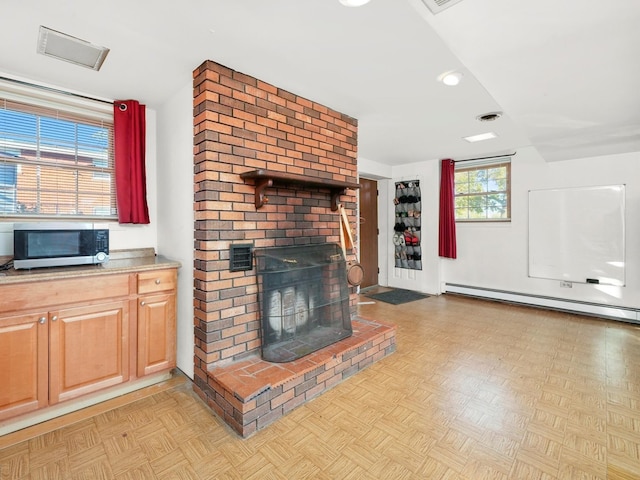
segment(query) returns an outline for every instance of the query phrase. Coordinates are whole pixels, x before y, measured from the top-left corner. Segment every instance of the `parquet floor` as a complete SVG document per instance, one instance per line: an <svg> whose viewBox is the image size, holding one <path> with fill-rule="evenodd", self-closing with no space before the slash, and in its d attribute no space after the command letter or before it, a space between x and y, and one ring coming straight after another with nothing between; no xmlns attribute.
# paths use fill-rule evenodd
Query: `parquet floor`
<svg viewBox="0 0 640 480"><path fill-rule="evenodd" d="M397 306L381 303L359 305L360 316L397 324L398 351L244 441L214 416L191 391L188 382L178 381L166 389L126 405L78 421L0 450L0 479L248 479L453 479L457 480L510 479L640 479L640 327L628 324L445 295ZM32 427L36 433L46 431L46 425Z"/></svg>

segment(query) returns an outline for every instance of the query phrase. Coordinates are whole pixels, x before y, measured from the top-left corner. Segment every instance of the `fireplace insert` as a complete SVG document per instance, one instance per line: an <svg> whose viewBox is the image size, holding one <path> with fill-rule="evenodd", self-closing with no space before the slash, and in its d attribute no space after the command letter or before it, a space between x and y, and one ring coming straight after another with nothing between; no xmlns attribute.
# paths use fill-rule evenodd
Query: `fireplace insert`
<svg viewBox="0 0 640 480"><path fill-rule="evenodd" d="M336 244L324 243L322 244L255 249L255 253L259 291L262 350L262 359L272 362L289 362L350 336L352 334L346 264L341 248Z"/></svg>

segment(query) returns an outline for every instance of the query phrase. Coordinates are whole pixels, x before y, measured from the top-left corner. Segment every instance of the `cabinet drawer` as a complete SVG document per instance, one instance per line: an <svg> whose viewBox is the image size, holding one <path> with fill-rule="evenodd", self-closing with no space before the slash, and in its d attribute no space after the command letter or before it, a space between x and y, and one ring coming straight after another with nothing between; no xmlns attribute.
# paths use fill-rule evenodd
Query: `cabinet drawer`
<svg viewBox="0 0 640 480"><path fill-rule="evenodd" d="M0 291L1 307L3 312L17 310L55 307L59 305L71 305L77 303L86 303L110 298L125 297L129 295L129 274L119 274L117 275L99 275L83 277L0 285Z"/></svg>
<svg viewBox="0 0 640 480"><path fill-rule="evenodd" d="M176 289L177 283L177 272L174 268L168 270L158 270L138 273L137 290L137 294L144 294Z"/></svg>

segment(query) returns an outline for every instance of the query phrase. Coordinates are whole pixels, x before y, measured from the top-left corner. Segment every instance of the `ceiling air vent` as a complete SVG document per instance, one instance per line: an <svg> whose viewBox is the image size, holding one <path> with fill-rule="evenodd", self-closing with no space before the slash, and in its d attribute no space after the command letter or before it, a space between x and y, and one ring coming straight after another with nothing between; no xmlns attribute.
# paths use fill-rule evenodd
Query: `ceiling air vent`
<svg viewBox="0 0 640 480"><path fill-rule="evenodd" d="M498 120L502 115L502 112L488 112L490 113L483 114L476 117L478 121L486 122Z"/></svg>
<svg viewBox="0 0 640 480"><path fill-rule="evenodd" d="M37 52L41 54L95 70L99 70L109 52L108 48L98 46L77 38L48 28L40 25L38 41Z"/></svg>
<svg viewBox="0 0 640 480"><path fill-rule="evenodd" d="M422 0L423 2L429 9L434 15L437 14L463 0Z"/></svg>

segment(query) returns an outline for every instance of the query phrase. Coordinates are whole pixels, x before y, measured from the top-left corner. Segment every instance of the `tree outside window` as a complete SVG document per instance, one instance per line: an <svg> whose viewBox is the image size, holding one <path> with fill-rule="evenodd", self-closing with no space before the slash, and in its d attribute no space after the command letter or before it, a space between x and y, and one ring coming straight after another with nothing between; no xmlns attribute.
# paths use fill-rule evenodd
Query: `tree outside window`
<svg viewBox="0 0 640 480"><path fill-rule="evenodd" d="M497 164L476 166L464 168L456 168L455 177L455 215L456 221L510 221L510 162Z"/></svg>

